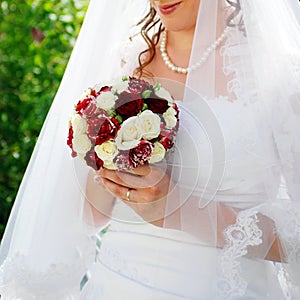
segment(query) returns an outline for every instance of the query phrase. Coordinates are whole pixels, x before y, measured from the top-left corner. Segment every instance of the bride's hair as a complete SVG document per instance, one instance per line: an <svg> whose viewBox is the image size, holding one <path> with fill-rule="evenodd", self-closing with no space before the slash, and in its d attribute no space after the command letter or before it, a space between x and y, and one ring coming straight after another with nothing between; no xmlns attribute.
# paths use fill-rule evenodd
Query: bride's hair
<svg viewBox="0 0 300 300"><path fill-rule="evenodd" d="M144 40L147 44L148 48L139 53L138 59L139 65L134 72L136 76L141 77L144 75L152 77L150 76L153 75L143 69L150 64L154 58L156 54L156 47L158 44L161 34L165 29L158 16L154 8L151 6L149 11L144 18L137 23L137 26L141 26L140 34ZM227 26L233 27L237 26L242 29L243 27L243 23L242 18L236 21L236 18L239 14L241 9L240 4L240 0L225 0L233 9L229 16L227 20ZM144 58L146 53L147 55L145 60ZM150 33L154 30L154 34Z"/></svg>

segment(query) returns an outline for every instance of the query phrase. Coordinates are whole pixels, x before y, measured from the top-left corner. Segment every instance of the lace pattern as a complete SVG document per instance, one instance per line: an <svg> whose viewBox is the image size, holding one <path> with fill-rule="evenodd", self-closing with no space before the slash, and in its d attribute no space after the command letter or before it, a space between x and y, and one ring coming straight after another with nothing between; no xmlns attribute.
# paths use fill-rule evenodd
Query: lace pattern
<svg viewBox="0 0 300 300"><path fill-rule="evenodd" d="M279 223L277 227L277 231L279 234L284 244L286 250L288 254L288 259L291 264L295 263L300 264L300 212L290 203L287 208L285 206L286 215L284 219Z"/></svg>
<svg viewBox="0 0 300 300"><path fill-rule="evenodd" d="M95 245L92 237L87 236L77 244L79 245L70 257L68 261L63 257L57 258L54 257L42 266L38 263L38 259L42 259L43 255L36 257L32 255L28 256L20 252L16 252L4 261L0 268L0 290L1 300L34 300L38 299L49 300L61 300L78 299L80 292L80 281L88 268L91 264L95 256Z"/></svg>
<svg viewBox="0 0 300 300"><path fill-rule="evenodd" d="M237 28L231 28L227 34L227 39L224 46L221 48L220 53L223 57L223 71L226 76L232 75L234 77L227 83L227 89L229 93L234 93L236 97L239 101L242 101L246 104L255 101L257 98L257 89L250 60L245 58L250 56L250 51L248 47L247 40L243 35L243 33ZM246 72L247 76L244 76Z"/></svg>
<svg viewBox="0 0 300 300"><path fill-rule="evenodd" d="M17 253L15 256L5 261L0 270L0 294L2 295L1 300L34 300L38 299L49 300L56 300L77 299L79 292L78 278L80 278L84 271L84 266L71 264L70 265L62 264L52 264L47 270L40 272L30 269L25 256Z"/></svg>
<svg viewBox="0 0 300 300"><path fill-rule="evenodd" d="M287 263L281 264L279 268L279 279L287 299L299 299L300 295L300 272L299 274L300 266L300 209L299 205L289 200L281 200L281 203L277 203L272 205L265 205L260 208L260 212L273 219L276 225L276 232L280 240L283 251L283 256Z"/></svg>
<svg viewBox="0 0 300 300"><path fill-rule="evenodd" d="M300 207L291 201L287 200L281 202L283 203L277 203L271 206L264 205L260 210L261 212L274 220L276 225L276 231L279 237L285 253L284 254L290 265L300 264Z"/></svg>
<svg viewBox="0 0 300 300"><path fill-rule="evenodd" d="M220 299L236 299L244 295L247 287L247 282L241 277L240 263L238 259L248 254L247 246L256 246L262 244L262 232L257 225L258 219L256 210L246 210L239 213L235 224L230 226L225 229L224 234L226 244L220 256L220 275L221 273L219 284Z"/></svg>

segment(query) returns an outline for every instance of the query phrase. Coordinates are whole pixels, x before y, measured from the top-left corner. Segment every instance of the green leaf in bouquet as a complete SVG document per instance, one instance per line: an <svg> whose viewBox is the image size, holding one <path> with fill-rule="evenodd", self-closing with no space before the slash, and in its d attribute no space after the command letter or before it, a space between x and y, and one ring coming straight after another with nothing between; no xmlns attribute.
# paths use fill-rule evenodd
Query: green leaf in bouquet
<svg viewBox="0 0 300 300"><path fill-rule="evenodd" d="M117 115L115 110L112 109L108 111L109 116L111 117L115 117Z"/></svg>
<svg viewBox="0 0 300 300"><path fill-rule="evenodd" d="M146 90L144 91L143 91L141 95L143 95L141 96L145 99L149 98L152 92L150 90Z"/></svg>
<svg viewBox="0 0 300 300"><path fill-rule="evenodd" d="M153 86L155 87L153 87L155 91L156 91L160 90L161 86L162 85L158 82Z"/></svg>
<svg viewBox="0 0 300 300"><path fill-rule="evenodd" d="M123 120L121 116L120 115L116 115L115 118L120 124L121 124Z"/></svg>
<svg viewBox="0 0 300 300"><path fill-rule="evenodd" d="M130 79L126 76L123 76L122 79L122 81L128 81Z"/></svg>
<svg viewBox="0 0 300 300"><path fill-rule="evenodd" d="M142 111L144 111L148 109L148 105L145 103L144 102L142 109Z"/></svg>

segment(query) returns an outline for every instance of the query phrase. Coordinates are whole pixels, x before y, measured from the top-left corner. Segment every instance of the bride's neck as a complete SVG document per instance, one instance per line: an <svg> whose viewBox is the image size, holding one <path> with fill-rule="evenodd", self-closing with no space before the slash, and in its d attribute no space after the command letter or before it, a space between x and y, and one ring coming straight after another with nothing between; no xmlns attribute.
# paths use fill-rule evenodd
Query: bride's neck
<svg viewBox="0 0 300 300"><path fill-rule="evenodd" d="M168 31L167 33L167 37L166 50L172 62L177 66L186 68L187 66L188 68L190 58L193 41L194 33L194 28L190 28L192 29L188 29L180 31ZM182 77L183 75L182 74L178 75L178 76Z"/></svg>
<svg viewBox="0 0 300 300"><path fill-rule="evenodd" d="M185 51L190 51L192 47L193 40L195 28L190 28L192 29L188 29L180 31L168 31L167 42L168 49L169 48Z"/></svg>

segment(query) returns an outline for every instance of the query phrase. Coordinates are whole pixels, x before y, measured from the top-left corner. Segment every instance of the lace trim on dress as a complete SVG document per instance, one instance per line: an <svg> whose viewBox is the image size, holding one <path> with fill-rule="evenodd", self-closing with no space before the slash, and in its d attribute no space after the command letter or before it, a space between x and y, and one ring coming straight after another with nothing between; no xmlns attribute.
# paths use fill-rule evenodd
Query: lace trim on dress
<svg viewBox="0 0 300 300"><path fill-rule="evenodd" d="M78 299L80 295L81 282L87 269L91 264L95 257L95 244L93 236L86 236L85 240L77 244L81 247L77 247L75 252L70 253L69 261L65 263L61 262L66 260L62 257L53 258L53 262L44 263L44 268L38 263L37 259L42 259L40 256L36 258L33 254L29 256L20 252L16 252L4 261L0 268L0 290L1 300L34 300L38 299L49 300L65 300Z"/></svg>
<svg viewBox="0 0 300 300"><path fill-rule="evenodd" d="M291 264L295 263L300 264L300 213L291 203L284 207L285 212L285 217L280 221L282 222L277 222L278 226L277 227L277 231L281 238L284 244L285 249L288 253L288 262Z"/></svg>
<svg viewBox="0 0 300 300"><path fill-rule="evenodd" d="M80 278L84 272L84 265L79 265L53 264L46 270L41 272L30 269L29 265L25 256L17 253L15 256L5 261L1 267L0 272L0 288L1 300L33 300L37 299L50 300L59 300L74 299L78 297L79 293L79 287L78 278Z"/></svg>
<svg viewBox="0 0 300 300"><path fill-rule="evenodd" d="M224 235L226 242L226 244L220 256L220 278L219 285L220 299L235 299L244 295L247 287L247 282L241 277L240 263L238 259L248 254L248 246L256 246L262 244L262 232L257 225L258 219L256 210L246 210L239 213L235 224L228 227L224 230Z"/></svg>
<svg viewBox="0 0 300 300"><path fill-rule="evenodd" d="M252 69L251 60L245 58L250 57L250 51L248 47L247 40L242 31L237 27L230 29L227 33L227 39L224 46L221 48L220 53L223 57L223 71L226 76L233 76L233 79L229 80L227 84L227 89L229 93L234 93L237 99L245 103L254 102L257 98L256 85L254 79L255 77Z"/></svg>
<svg viewBox="0 0 300 300"><path fill-rule="evenodd" d="M282 256L287 263L280 264L279 277L282 287L287 299L300 299L300 258L300 209L299 204L289 200L281 200L281 203L277 203L271 206L264 205L260 210L260 212L273 219L276 225L276 232L280 240L283 252Z"/></svg>
<svg viewBox="0 0 300 300"><path fill-rule="evenodd" d="M271 207L264 206L261 210L261 212L273 219L276 223L276 231L280 238L283 248L284 254L290 266L297 264L300 264L300 207L291 201L287 200L281 202L283 203L278 203ZM300 274L297 275L300 277Z"/></svg>

